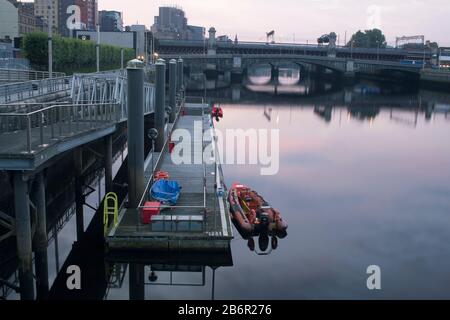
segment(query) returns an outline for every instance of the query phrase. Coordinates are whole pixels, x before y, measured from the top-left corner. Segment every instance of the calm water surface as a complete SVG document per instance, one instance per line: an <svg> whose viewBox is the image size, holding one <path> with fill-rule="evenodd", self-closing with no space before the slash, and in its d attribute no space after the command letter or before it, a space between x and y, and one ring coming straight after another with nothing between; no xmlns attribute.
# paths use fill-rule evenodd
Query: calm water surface
<svg viewBox="0 0 450 320"><path fill-rule="evenodd" d="M343 95L342 101L334 101L334 95L312 99L292 98L278 98L268 95L236 102L217 102L224 109L225 117L218 125L219 129L236 128L276 128L280 130L280 170L276 176L260 176L258 166L244 166L224 165L224 172L227 184L239 181L255 188L275 207L279 209L289 224L288 237L279 241L279 247L268 255L260 256L250 250L236 231L232 246L233 267L218 268L215 272L214 298L219 299L276 299L441 298L450 299L450 114L425 112L429 107L439 109L447 104L433 100L426 94L391 95L357 86L349 91L355 96L346 103L347 92L336 92ZM212 270L206 267L205 286L145 286L146 299L208 299L212 297ZM382 273L382 291L368 291L366 268L371 265L380 265ZM126 275L121 289L110 289L107 299L128 299L128 277ZM201 273L181 273L172 275L179 283L201 283ZM161 272L158 281L170 281L169 274Z"/></svg>

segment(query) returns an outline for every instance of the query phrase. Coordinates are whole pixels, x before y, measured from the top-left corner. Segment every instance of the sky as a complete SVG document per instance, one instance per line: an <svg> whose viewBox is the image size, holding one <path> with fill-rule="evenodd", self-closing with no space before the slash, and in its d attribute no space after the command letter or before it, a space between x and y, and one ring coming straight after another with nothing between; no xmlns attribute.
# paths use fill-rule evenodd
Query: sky
<svg viewBox="0 0 450 320"><path fill-rule="evenodd" d="M237 34L239 39L244 40L265 41L265 33L272 30L276 31L276 42L315 42L319 36L333 31L339 35L340 44L344 43L346 30L348 40L353 33L360 29L364 30L375 27L382 29L386 35L389 44L394 44L396 36L425 34L427 40L436 41L441 45L450 46L450 36L444 30L450 31L450 0L278 0L274 1L264 0L176 0L172 3L156 0L99 0L99 9L117 10L123 12L126 25L138 23L150 27L154 20L154 16L158 14L158 7L162 5L175 5L183 8L186 13L189 24L203 26L209 29L212 25L217 29L218 35L226 34L233 38Z"/></svg>

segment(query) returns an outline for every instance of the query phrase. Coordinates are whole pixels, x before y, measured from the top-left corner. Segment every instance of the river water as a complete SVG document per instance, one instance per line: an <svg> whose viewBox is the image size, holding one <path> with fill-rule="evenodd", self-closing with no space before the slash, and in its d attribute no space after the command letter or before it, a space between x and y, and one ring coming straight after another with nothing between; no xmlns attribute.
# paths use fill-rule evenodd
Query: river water
<svg viewBox="0 0 450 320"><path fill-rule="evenodd" d="M204 286L145 286L146 299L208 299L213 296L217 299L361 299L450 298L450 142L450 113L445 113L450 104L448 95L411 86L403 87L391 84L363 81L337 88L327 84L275 88L271 85L240 87L210 93L210 101L223 108L225 116L216 127L220 129L280 129L279 173L272 176L261 176L259 165L224 165L224 174L228 185L238 181L249 185L261 193L274 207L278 208L289 224L288 237L278 240L278 248L262 256L256 239L257 252L250 251L248 244L236 231L232 246L233 266L216 269L213 288L213 271L206 267ZM379 266L381 271L381 290L367 290L367 268L373 265ZM202 284L201 273L185 273L173 274L172 282ZM128 290L110 289L108 299L128 298ZM170 280L170 274L162 272L159 279L160 283ZM122 287L127 288L127 276Z"/></svg>
<svg viewBox="0 0 450 320"><path fill-rule="evenodd" d="M450 142L450 95L407 84L404 88L399 84L364 81L344 85L322 81L276 88L269 84L240 86L208 92L209 101L223 108L224 118L216 125L220 129L279 129L279 171L273 176L262 176L258 165L223 165L224 175L228 186L238 181L254 188L280 212L289 225L287 238L279 239L277 249L260 252L256 238L256 251L252 251L235 229L235 238L231 243L232 266L226 266L213 270L207 266L172 273L160 271L156 282L149 283L150 268L145 269L145 299L324 299L366 299L450 298ZM115 265L120 272L105 296L110 300L129 298L129 268L125 265ZM63 229L59 243L61 265L74 242L74 221L69 221L67 228ZM367 268L373 265L379 266L381 271L381 290L367 290ZM50 259L49 269L55 271L55 262ZM51 270L49 278L54 279L56 274ZM55 248L49 247L49 257Z"/></svg>

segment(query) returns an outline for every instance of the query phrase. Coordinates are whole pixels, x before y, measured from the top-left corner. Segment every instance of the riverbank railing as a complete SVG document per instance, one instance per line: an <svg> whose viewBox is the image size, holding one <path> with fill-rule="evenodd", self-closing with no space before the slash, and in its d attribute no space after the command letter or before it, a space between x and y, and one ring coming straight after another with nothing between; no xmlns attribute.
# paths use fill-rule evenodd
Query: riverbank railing
<svg viewBox="0 0 450 320"><path fill-rule="evenodd" d="M16 69L0 68L0 82L24 82L32 80L39 80L46 79L50 78L50 73L47 71L40 71L32 70ZM52 78L66 77L66 74L61 72L52 72Z"/></svg>
<svg viewBox="0 0 450 320"><path fill-rule="evenodd" d="M70 88L72 77L61 77L59 78L55 78L39 80L28 81L24 82L12 83L0 85L0 103L8 103L40 97L42 96L56 93L66 91Z"/></svg>
<svg viewBox="0 0 450 320"><path fill-rule="evenodd" d="M59 140L78 135L82 133L107 127L112 125L120 120L119 106L116 102L101 104L64 104L47 106L36 110L32 110L32 106L20 107L14 112L0 114L0 127L1 139L16 138L18 143L14 147L15 153L25 153L32 154L53 144ZM0 105L0 109L7 107L9 105Z"/></svg>

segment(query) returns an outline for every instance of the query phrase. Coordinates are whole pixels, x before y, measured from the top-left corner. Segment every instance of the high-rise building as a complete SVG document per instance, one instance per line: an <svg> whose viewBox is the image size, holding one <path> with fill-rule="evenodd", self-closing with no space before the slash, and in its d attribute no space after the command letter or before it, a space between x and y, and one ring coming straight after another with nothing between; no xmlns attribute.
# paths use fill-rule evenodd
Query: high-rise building
<svg viewBox="0 0 450 320"><path fill-rule="evenodd" d="M159 16L155 16L154 23L151 30L155 37L159 39L169 39L192 40L204 40L204 28L195 26L189 26L187 23L188 21L183 10L179 8L175 7L159 7Z"/></svg>
<svg viewBox="0 0 450 320"><path fill-rule="evenodd" d="M117 11L109 11L103 10L99 12L100 30L106 32L119 32L123 31L123 22L122 13Z"/></svg>
<svg viewBox="0 0 450 320"><path fill-rule="evenodd" d="M59 28L59 0L35 0L34 7L34 12L35 16L41 17L44 22L48 25L49 17L51 17L52 26L54 31L57 32Z"/></svg>
<svg viewBox="0 0 450 320"><path fill-rule="evenodd" d="M95 30L98 20L98 7L97 0L59 0L59 28L61 35L66 36L72 36L72 30Z"/></svg>

